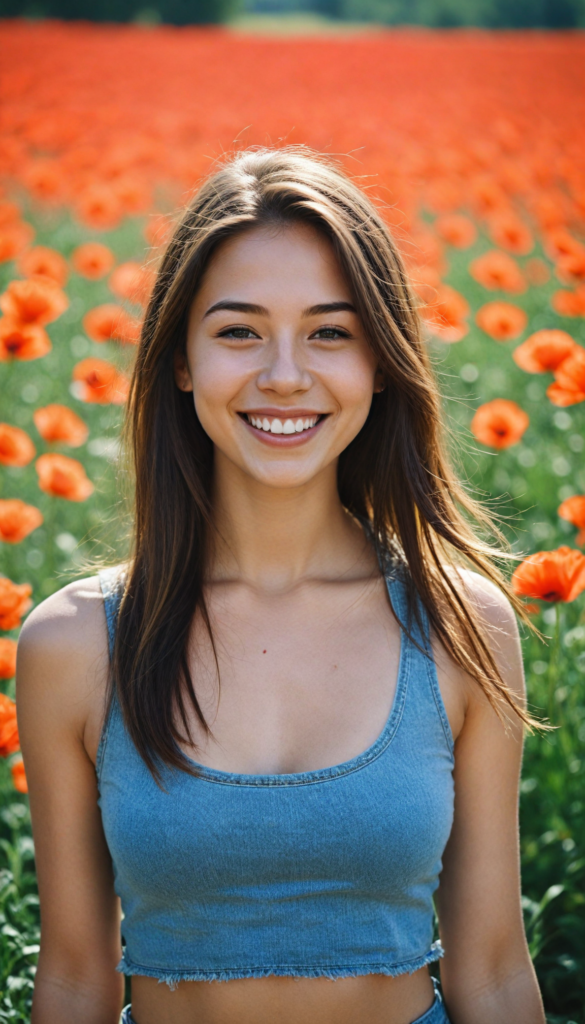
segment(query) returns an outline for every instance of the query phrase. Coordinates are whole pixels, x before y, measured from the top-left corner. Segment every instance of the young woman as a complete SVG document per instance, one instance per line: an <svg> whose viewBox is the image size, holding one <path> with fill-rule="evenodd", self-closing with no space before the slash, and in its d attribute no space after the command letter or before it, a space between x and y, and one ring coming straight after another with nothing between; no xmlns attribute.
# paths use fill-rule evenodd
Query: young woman
<svg viewBox="0 0 585 1024"><path fill-rule="evenodd" d="M123 975L132 976L132 1004L122 1019L141 1024L543 1024L543 1011L523 932L519 890L517 800L524 710L521 657L515 617L487 548L467 523L487 520L458 487L440 441L438 399L403 265L378 210L335 166L300 149L245 152L219 170L194 197L166 251L146 317L131 392L128 427L136 470L135 543L128 563L66 587L32 612L21 637L18 671L19 724L31 797L42 913L42 938L32 1024L116 1024L123 1005ZM440 995L428 969L442 954ZM435 895L441 941L432 941Z"/></svg>

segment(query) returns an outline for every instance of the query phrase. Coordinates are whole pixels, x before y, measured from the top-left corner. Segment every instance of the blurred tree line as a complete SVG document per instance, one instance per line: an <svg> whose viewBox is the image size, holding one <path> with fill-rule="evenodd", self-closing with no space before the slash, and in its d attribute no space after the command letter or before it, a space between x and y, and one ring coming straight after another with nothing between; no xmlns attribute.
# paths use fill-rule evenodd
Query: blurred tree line
<svg viewBox="0 0 585 1024"><path fill-rule="evenodd" d="M376 22L389 25L410 24L437 27L476 26L491 28L585 28L585 0L0 0L0 17L24 16L123 22L132 20L159 21L180 25L220 23L239 13L261 13L266 14L311 12L336 19Z"/></svg>

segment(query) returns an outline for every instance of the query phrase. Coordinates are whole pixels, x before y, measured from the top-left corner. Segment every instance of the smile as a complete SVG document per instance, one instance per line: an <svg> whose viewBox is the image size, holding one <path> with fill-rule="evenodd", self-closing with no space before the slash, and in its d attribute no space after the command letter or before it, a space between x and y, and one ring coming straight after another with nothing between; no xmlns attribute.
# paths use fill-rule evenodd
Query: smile
<svg viewBox="0 0 585 1024"><path fill-rule="evenodd" d="M319 414L308 417L290 418L283 419L272 416L258 416L251 414L242 414L249 424L259 430L269 433L278 435L282 434L289 435L297 433L299 434L312 429L317 423L320 418Z"/></svg>

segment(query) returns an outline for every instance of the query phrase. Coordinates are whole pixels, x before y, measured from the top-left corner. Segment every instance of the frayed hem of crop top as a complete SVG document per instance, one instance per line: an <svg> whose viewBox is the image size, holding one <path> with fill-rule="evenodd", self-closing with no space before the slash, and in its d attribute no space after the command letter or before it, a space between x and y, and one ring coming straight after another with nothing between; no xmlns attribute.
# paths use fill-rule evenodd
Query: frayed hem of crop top
<svg viewBox="0 0 585 1024"><path fill-rule="evenodd" d="M444 957L444 949L439 941L433 943L427 954L398 964L372 963L320 966L290 965L279 965L244 968L228 968L213 970L203 970L189 969L173 971L162 968L152 968L133 963L125 954L115 970L126 976L142 976L156 978L161 983L165 983L173 991L181 981L226 981L249 978L278 977L305 977L310 978L325 977L331 980L375 974L395 977L405 974L410 974Z"/></svg>

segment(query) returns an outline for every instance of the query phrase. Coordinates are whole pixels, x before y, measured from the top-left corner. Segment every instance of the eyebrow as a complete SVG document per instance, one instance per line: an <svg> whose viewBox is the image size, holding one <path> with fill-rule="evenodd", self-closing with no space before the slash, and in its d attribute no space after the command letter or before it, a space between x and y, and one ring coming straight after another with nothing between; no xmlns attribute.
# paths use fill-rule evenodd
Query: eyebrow
<svg viewBox="0 0 585 1024"><path fill-rule="evenodd" d="M227 299L220 301L212 305L204 315L204 319L216 312L225 311L244 313L261 316L270 316L267 308L256 304ZM354 306L346 300L328 303L318 304L308 308L302 312L303 318L324 315L343 311L353 313L357 312Z"/></svg>

